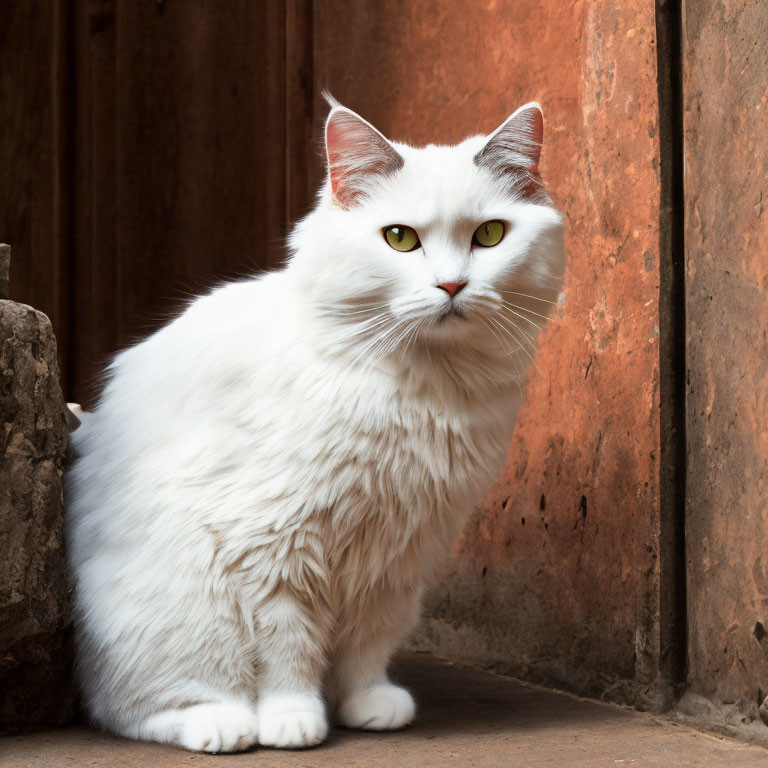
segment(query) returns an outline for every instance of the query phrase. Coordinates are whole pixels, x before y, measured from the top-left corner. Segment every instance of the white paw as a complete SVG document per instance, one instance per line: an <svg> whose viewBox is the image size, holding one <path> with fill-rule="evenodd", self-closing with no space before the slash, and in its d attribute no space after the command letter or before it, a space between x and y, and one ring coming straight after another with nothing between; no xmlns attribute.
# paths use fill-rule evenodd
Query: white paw
<svg viewBox="0 0 768 768"><path fill-rule="evenodd" d="M192 706L185 709L162 712L150 717L139 731L138 737L177 745L193 751L212 752L233 752L245 750L258 742L258 722L256 713L249 707L239 704L218 704L210 703Z"/></svg>
<svg viewBox="0 0 768 768"><path fill-rule="evenodd" d="M260 700L258 708L259 720L259 744L266 746L284 748L299 748L317 745L326 738L328 727L324 704L320 697L312 694L267 694Z"/></svg>
<svg viewBox="0 0 768 768"><path fill-rule="evenodd" d="M345 727L372 730L391 730L401 728L413 721L415 714L415 703L409 692L402 688L388 683L382 683L354 694L342 702L338 714L339 720Z"/></svg>

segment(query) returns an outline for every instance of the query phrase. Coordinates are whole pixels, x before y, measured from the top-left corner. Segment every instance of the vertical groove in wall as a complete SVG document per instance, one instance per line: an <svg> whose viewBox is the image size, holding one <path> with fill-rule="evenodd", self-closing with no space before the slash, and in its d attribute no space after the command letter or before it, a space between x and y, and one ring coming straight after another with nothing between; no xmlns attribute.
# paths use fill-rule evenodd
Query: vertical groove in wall
<svg viewBox="0 0 768 768"><path fill-rule="evenodd" d="M284 64L286 157L286 179L285 184L286 206L286 220L289 229L297 219L304 215L312 198L313 187L312 168L314 86L314 0L289 0L285 3L284 32L285 60Z"/></svg>
<svg viewBox="0 0 768 768"><path fill-rule="evenodd" d="M685 681L687 652L685 524L686 431L685 391L686 361L684 230L684 164L682 46L682 0L656 0L660 161L660 388L661 456L660 479L661 504L660 515L660 588L661 672L672 684Z"/></svg>
<svg viewBox="0 0 768 768"><path fill-rule="evenodd" d="M58 275L52 276L58 283L58 305L63 327L53 329L58 338L61 384L65 398L71 401L74 378L74 362L76 342L75 314L76 292L74 225L76 211L74 185L75 121L74 99L75 95L75 24L73 3L60 0L54 6L55 21L52 84L52 102L56 168L55 191L55 240L59 253L57 268Z"/></svg>
<svg viewBox="0 0 768 768"><path fill-rule="evenodd" d="M281 4L283 16L281 28L283 57L282 67L283 105L284 153L285 164L284 173L284 216L283 229L285 230L289 222L290 214L292 190L291 178L292 150L292 100L293 92L291 78L291 58L294 54L290 27L292 20L289 5L290 0Z"/></svg>

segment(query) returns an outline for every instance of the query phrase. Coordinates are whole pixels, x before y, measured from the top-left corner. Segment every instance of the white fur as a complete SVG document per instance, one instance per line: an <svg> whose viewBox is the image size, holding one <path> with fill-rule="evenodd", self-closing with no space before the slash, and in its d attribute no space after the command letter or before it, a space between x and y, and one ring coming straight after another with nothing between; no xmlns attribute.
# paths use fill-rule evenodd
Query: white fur
<svg viewBox="0 0 768 768"><path fill-rule="evenodd" d="M256 744L293 747L317 744L328 732L323 696L329 697L341 722L353 728L400 728L415 716L411 695L387 681L386 668L392 652L418 619L422 589L436 576L475 499L494 481L507 452L536 332L558 295L564 266L561 218L551 205L509 194L510 185L472 160L487 140L477 136L455 147L391 145L404 161L397 171L372 177L363 197L347 210L337 204L327 181L314 211L294 229L290 263L279 271L219 288L193 302L177 320L115 358L99 406L72 436L77 459L67 478L68 555L74 579L79 673L85 704L94 723L120 734L209 751L232 751ZM396 223L415 227L423 247L410 253L395 252L384 240L381 229ZM492 248L470 247L473 230L489 218L510 223L503 242ZM435 285L464 280L469 284L453 300ZM452 301L465 317L444 315Z"/></svg>

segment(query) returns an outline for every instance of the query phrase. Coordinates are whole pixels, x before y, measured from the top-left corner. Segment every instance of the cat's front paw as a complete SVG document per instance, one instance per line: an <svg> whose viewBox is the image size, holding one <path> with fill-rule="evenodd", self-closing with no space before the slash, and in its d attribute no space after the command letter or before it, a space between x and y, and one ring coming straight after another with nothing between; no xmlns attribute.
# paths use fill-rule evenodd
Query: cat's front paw
<svg viewBox="0 0 768 768"><path fill-rule="evenodd" d="M373 730L392 730L401 728L412 722L415 716L415 703L409 692L403 688L384 682L353 694L342 702L338 712L338 717L341 724L350 728Z"/></svg>
<svg viewBox="0 0 768 768"><path fill-rule="evenodd" d="M141 724L122 732L130 737L174 744L193 751L212 752L233 752L245 750L254 745L258 738L258 725L256 713L249 707L238 703L205 703L182 709L162 711L151 716Z"/></svg>
<svg viewBox="0 0 768 768"><path fill-rule="evenodd" d="M325 707L320 697L310 694L273 694L264 696L258 705L259 723L259 743L264 746L283 748L299 748L317 745L325 739L328 729Z"/></svg>
<svg viewBox="0 0 768 768"><path fill-rule="evenodd" d="M209 752L229 752L245 750L257 742L258 734L257 719L254 712L245 706L212 704L192 708L191 716L184 722L179 739L180 744L190 750Z"/></svg>

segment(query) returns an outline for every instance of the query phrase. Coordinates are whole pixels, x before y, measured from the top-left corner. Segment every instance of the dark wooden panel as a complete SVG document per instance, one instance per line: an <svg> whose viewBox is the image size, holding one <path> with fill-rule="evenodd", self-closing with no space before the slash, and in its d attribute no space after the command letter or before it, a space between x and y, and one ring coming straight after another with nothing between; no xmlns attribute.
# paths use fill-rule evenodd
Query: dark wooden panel
<svg viewBox="0 0 768 768"><path fill-rule="evenodd" d="M76 12L76 79L77 99L76 122L76 196L75 257L76 295L71 308L75 339L72 349L71 366L75 377L73 399L85 403L85 383L105 359L106 354L115 351L124 301L118 285L119 264L117 258L116 139L115 10L112 1L78 0Z"/></svg>
<svg viewBox="0 0 768 768"><path fill-rule="evenodd" d="M689 681L693 691L729 705L741 717L756 716L758 701L768 694L768 340L768 44L768 5L747 0L685 2L684 51L685 55L686 255L688 404L688 472L686 525L689 602Z"/></svg>
<svg viewBox="0 0 768 768"><path fill-rule="evenodd" d="M71 15L66 0L10 0L0 5L0 239L12 245L11 298L34 306L49 315L58 338L60 358L68 359L68 316L71 270L69 265L71 241L70 108L72 97L70 77L71 55ZM67 366L62 365L62 373L66 386Z"/></svg>
<svg viewBox="0 0 768 768"><path fill-rule="evenodd" d="M84 300L78 302L76 326L81 333L77 362L78 394L83 397L83 382L116 349L162 322L184 299L223 278L250 273L277 263L283 257L282 238L286 231L289 195L286 184L286 6L279 0L220 3L209 0L179 2L151 0L112 1L80 0L78 8L78 84L81 97L78 118L79 171L77 264ZM304 92L300 82L290 103L291 115L298 113ZM307 37L298 26L290 39L293 48L305 46ZM296 192L293 205L298 211L303 196Z"/></svg>
<svg viewBox="0 0 768 768"><path fill-rule="evenodd" d="M660 642L658 622L659 448L658 373L659 204L655 28L653 0L564 4L559 0L502 0L493 3L318 0L316 5L315 64L319 82L395 139L444 143L493 129L518 105L537 98L545 110L544 178L565 213L570 267L563 305L541 341L538 368L529 375L528 396L503 475L456 546L452 576L434 599L422 642L446 653L496 665L523 677L598 695L658 706L664 692L656 689Z"/></svg>
<svg viewBox="0 0 768 768"><path fill-rule="evenodd" d="M313 112L315 85L314 58L314 0L286 0L285 49L286 75L286 168L286 203L288 222L293 223L307 213L314 200L316 176L312 172L322 151L322 143L315 131Z"/></svg>

